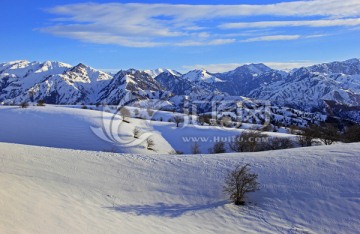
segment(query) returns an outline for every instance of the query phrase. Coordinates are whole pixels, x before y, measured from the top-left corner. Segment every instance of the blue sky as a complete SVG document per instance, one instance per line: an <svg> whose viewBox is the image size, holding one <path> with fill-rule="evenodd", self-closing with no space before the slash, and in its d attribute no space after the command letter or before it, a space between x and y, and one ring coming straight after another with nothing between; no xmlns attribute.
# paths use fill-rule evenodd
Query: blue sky
<svg viewBox="0 0 360 234"><path fill-rule="evenodd" d="M360 57L360 5L357 0L325 0L261 1L257 0L237 1L196 1L196 5L191 1L104 1L96 0L90 1L39 0L35 1L21 0L3 1L0 17L1 36L0 62L23 59L34 61L56 60L74 65L81 62L98 69L115 70L131 68L150 69L161 67L184 71L196 68L204 68L214 72L229 70L244 63L255 62L263 62L275 68L287 68L316 63Z"/></svg>

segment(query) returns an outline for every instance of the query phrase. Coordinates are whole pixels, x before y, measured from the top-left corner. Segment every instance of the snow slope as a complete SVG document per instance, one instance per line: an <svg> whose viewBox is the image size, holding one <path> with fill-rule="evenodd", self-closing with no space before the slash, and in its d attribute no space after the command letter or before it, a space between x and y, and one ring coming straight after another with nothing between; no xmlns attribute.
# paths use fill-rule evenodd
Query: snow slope
<svg viewBox="0 0 360 234"><path fill-rule="evenodd" d="M192 152L192 147L196 141L199 145L200 152L205 154L209 153L209 149L212 149L215 143L222 141L226 143L227 153L232 151L227 145L233 141L233 137L239 135L246 129L231 128L221 127L207 126L193 125L185 125L181 124L179 128L176 127L175 123L157 122L151 122L153 128L157 130L169 143L175 150L188 154ZM272 132L264 132L265 135L272 137L279 137L292 139L295 143L297 136L284 133ZM248 125L253 127L256 125ZM247 126L242 126L244 128Z"/></svg>
<svg viewBox="0 0 360 234"><path fill-rule="evenodd" d="M148 156L80 151L0 143L0 233L24 234L29 233L136 233L357 233L360 228L360 174L360 144L315 147L268 152L221 155L198 155L180 156L158 155ZM250 163L254 172L258 173L261 190L250 195L248 201L253 202L245 207L236 207L228 202L226 197L221 191L224 174L237 163Z"/></svg>
<svg viewBox="0 0 360 234"><path fill-rule="evenodd" d="M202 153L208 153L210 148L212 148L215 142L223 141L230 144L232 137L239 135L244 129L217 127L215 126L204 126L189 124L189 119L187 115L179 114L175 114L171 112L159 111L154 111L153 115L149 116L146 109L142 108L128 107L133 117L140 117L143 119L133 118L129 119L131 123L124 123L119 115L115 115L115 120L111 122L113 115L117 110L117 106L108 106L106 112L87 109L80 109L81 106L57 106L47 105L43 107L31 106L25 109L15 106L0 106L0 117L1 123L0 142L4 142L51 147L73 149L97 151L107 151L121 153L166 154L174 150L181 151L185 153L191 153L191 148L194 142L198 142ZM150 151L145 148L145 141L147 137L151 137L155 143L155 151ZM181 124L178 129L175 123L169 122L175 116L183 116L186 122ZM295 140L296 136L283 133L266 132L267 135L277 137L287 137ZM144 133L138 141L133 138L133 129L137 127ZM247 128L254 127L257 125L243 124L242 128ZM97 109L94 105L87 107ZM138 110L138 115L135 114L135 110ZM99 110L104 107L100 106ZM139 146L136 142L140 142Z"/></svg>
<svg viewBox="0 0 360 234"><path fill-rule="evenodd" d="M131 153L154 154L159 153L166 154L173 149L162 136L144 121L136 119L131 119L130 123L122 123L120 116L115 116L115 120L111 122L114 115L110 113L90 110L86 110L64 107L47 105L44 107L31 106L25 109L15 106L0 106L0 113L1 126L0 137L0 142L15 143L50 147L86 150L99 151L107 151L125 153ZM155 141L158 147L155 147L156 151L150 151L146 149L144 139L137 145L128 145L134 140L132 131L136 127L140 128L144 133L148 132L152 132L151 138ZM119 135L109 139L106 137L101 138L103 132L113 134L118 132ZM126 145L118 145L111 141L115 137L123 141ZM109 130L109 125L113 128L120 127L117 131Z"/></svg>

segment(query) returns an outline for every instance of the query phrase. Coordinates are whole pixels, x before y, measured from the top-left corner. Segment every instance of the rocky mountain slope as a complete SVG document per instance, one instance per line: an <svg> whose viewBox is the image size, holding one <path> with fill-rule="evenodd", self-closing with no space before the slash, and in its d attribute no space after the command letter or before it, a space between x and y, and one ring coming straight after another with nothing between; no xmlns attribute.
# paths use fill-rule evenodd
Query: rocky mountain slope
<svg viewBox="0 0 360 234"><path fill-rule="evenodd" d="M218 82L215 84L218 89L231 95L238 96L249 96L251 91L260 87L264 85L278 81L283 79L286 74L285 72L271 69L263 64L252 64L239 67L232 71L216 75L221 78L223 82Z"/></svg>
<svg viewBox="0 0 360 234"><path fill-rule="evenodd" d="M47 61L42 63L38 62L17 61L0 64L0 103L7 104L18 104L25 101L32 102L43 100L50 104L86 104L105 103L115 105L141 101L147 103L152 103L156 100L162 102L161 107L167 106L170 110L183 111L186 103L202 102L200 110L208 111L213 107L212 103L226 100L234 104L245 101L250 102L258 100L272 101L271 106L292 108L307 112L315 112L360 121L360 59L352 59L342 62L333 62L295 69L290 72L286 72L272 69L263 64L251 64L241 66L232 71L214 74L204 70L196 70L183 74L173 70L167 69L147 70L143 71L134 69L122 70L113 75L94 69L81 63L73 67L64 63Z"/></svg>
<svg viewBox="0 0 360 234"><path fill-rule="evenodd" d="M352 59L342 62L335 62L296 69L287 74L284 78L265 84L258 88L251 91L249 97L258 99L269 100L278 105L284 106L284 105L307 111L320 111L330 114L335 111L339 115L347 115L356 120L360 120L359 110L360 102L360 59Z"/></svg>

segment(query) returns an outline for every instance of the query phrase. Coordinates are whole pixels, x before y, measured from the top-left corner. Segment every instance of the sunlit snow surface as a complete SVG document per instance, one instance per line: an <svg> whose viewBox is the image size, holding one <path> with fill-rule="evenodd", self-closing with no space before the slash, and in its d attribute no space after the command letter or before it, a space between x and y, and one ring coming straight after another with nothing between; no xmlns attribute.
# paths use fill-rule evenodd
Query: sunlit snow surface
<svg viewBox="0 0 360 234"><path fill-rule="evenodd" d="M360 216L360 175L360 144L340 145L267 152L224 155L159 155L153 156L120 154L79 151L0 143L0 227L1 233L356 233L360 228L359 220ZM224 173L238 163L250 163L254 172L258 173L261 190L248 196L248 202L253 202L245 207L237 207L229 203L222 191Z"/></svg>
<svg viewBox="0 0 360 234"><path fill-rule="evenodd" d="M162 122L155 126L147 125L145 121L132 119L130 124L125 127L124 135L130 135L135 123L154 131L157 152L147 155L149 151L141 144L135 147L125 148L119 147L114 150L124 153L96 152L100 150L112 151L112 144L97 137L88 126L101 127L101 112L61 107L46 106L23 109L16 107L0 107L1 129L0 133L1 141L66 148L87 149L93 151L84 151L21 145L10 143L0 143L0 233L174 233L357 233L360 228L360 144L342 144L265 152L212 155L167 155L174 145L166 134L170 131L176 132L172 123ZM252 171L258 173L261 189L247 197L248 206L237 207L229 203L226 195L222 191L224 175L238 163L243 164L250 163ZM190 131L185 128L178 132ZM105 117L113 116L108 112Z"/></svg>

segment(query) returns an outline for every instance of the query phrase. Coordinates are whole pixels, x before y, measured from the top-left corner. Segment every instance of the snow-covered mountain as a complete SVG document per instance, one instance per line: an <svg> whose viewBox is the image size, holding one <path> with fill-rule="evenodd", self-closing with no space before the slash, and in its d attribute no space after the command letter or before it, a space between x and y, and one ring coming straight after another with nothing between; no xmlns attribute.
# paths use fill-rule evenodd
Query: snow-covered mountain
<svg viewBox="0 0 360 234"><path fill-rule="evenodd" d="M147 73L149 75L153 78L154 78L158 76L163 73L167 73L175 76L179 76L183 75L175 70L162 68L157 68L159 69L151 70L144 70L143 72Z"/></svg>
<svg viewBox="0 0 360 234"><path fill-rule="evenodd" d="M282 79L286 73L282 71L274 70L270 68L263 64L252 64L241 66L232 71L227 72L220 74L216 75L224 81L214 84L218 89L231 95L237 96L239 95L244 96L248 96L251 91L260 87L265 84L271 83Z"/></svg>
<svg viewBox="0 0 360 234"><path fill-rule="evenodd" d="M196 82L201 81L212 84L218 82L223 82L223 81L214 75L205 70L193 70L183 75L183 78L188 80L192 82Z"/></svg>
<svg viewBox="0 0 360 234"><path fill-rule="evenodd" d="M42 63L38 62L17 61L0 64L0 103L9 104L18 104L25 101L35 102L42 99L48 104L86 104L97 103L120 104L130 103L136 101L151 102L159 100L171 109L180 111L184 109L184 103L202 102L202 110L209 110L213 101L224 100L232 100L235 104L246 97L251 97L246 101L261 100L268 100L273 102L272 106L281 107L285 106L307 112L319 112L344 118L360 121L360 59L352 59L342 62L333 62L295 69L290 72L286 72L272 69L263 64L250 64L241 66L230 72L213 74L205 70L196 70L183 74L170 69L142 70L131 69L120 71L113 76L80 63L74 67L64 63L47 61Z"/></svg>
<svg viewBox="0 0 360 234"><path fill-rule="evenodd" d="M259 88L252 90L249 96L256 99L270 100L279 105L285 105L304 110L310 111L314 109L324 111L331 105L354 107L360 107L360 59L352 59L342 62L337 62L327 63L296 69L287 74L283 79L279 79L263 85Z"/></svg>
<svg viewBox="0 0 360 234"><path fill-rule="evenodd" d="M76 66L72 67L66 64L57 62L50 62L48 61L43 63L22 61L17 61L3 64L0 64L0 76L1 80L0 87L0 101L7 103L20 103L24 101L31 101L44 100L48 103L61 104L90 103L95 101L98 93L102 87L106 86L109 81L112 77L106 73L93 69L80 63Z"/></svg>
<svg viewBox="0 0 360 234"><path fill-rule="evenodd" d="M153 99L167 99L172 94L163 87L147 73L145 72L133 69L118 72L106 87L101 90L97 101L100 102L115 105L122 105L142 100Z"/></svg>
<svg viewBox="0 0 360 234"><path fill-rule="evenodd" d="M158 82L168 90L177 95L200 96L210 96L214 93L219 94L220 92L222 96L227 94L220 91L212 84L200 79L194 80L192 81L187 78L186 75L178 76L165 72L159 75L154 79Z"/></svg>

